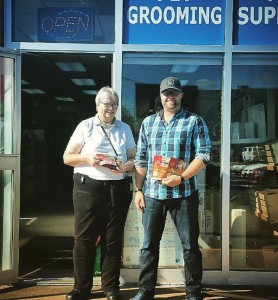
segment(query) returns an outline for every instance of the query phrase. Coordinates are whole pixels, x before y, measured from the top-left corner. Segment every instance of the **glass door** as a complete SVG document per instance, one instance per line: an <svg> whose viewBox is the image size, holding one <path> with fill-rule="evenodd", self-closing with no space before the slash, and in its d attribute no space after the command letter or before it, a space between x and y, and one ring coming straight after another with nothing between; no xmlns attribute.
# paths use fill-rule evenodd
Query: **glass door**
<svg viewBox="0 0 278 300"><path fill-rule="evenodd" d="M20 85L18 81L20 77L20 61L20 56L4 52L0 50L0 285L13 283L17 281L18 273L18 240L19 206L20 162L20 93L19 91Z"/></svg>

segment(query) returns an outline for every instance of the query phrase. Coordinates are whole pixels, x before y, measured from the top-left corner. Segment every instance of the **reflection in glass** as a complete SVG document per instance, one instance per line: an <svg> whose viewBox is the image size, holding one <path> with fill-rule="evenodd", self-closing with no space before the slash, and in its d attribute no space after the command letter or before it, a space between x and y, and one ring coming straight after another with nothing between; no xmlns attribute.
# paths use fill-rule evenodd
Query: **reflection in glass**
<svg viewBox="0 0 278 300"><path fill-rule="evenodd" d="M230 210L231 222L230 245L230 268L234 270L278 270L278 183L277 176L278 138L278 123L277 119L278 111L278 86L277 82L278 70L278 56L268 56L236 55L233 60L232 78L231 123L231 165Z"/></svg>
<svg viewBox="0 0 278 300"><path fill-rule="evenodd" d="M13 31L12 42L39 42L38 37L39 24L38 10L41 8L93 8L93 39L91 42L87 42L85 43L102 44L110 44L114 43L115 35L115 0L84 0L80 1L72 0L65 1L55 0L51 0L44 4L45 1L38 1L22 0L20 1L13 1L13 18L12 22L13 26ZM47 17L48 27L52 24L56 24L60 31L63 26L65 27L65 33L73 32L72 36L76 36L81 27L86 26L86 22L71 16L68 18L60 16L56 18Z"/></svg>
<svg viewBox="0 0 278 300"><path fill-rule="evenodd" d="M0 271L10 270L12 266L12 230L13 226L12 225L12 206L13 200L12 202L13 196L12 171L8 170L0 171L0 216L2 216L0 219Z"/></svg>
<svg viewBox="0 0 278 300"><path fill-rule="evenodd" d="M198 177L199 183L200 202L199 211L200 237L199 242L203 256L203 269L221 269L221 200L220 177L220 153L221 117L222 60L220 56L186 55L160 54L162 55L128 53L124 55L122 98L122 119L131 126L136 141L143 118L154 113L158 104L159 89L160 81L167 76L174 76L180 78L183 88L184 96L182 102L182 108L197 113L203 117L209 127L211 139L213 144L211 161ZM140 248L142 244L143 230L141 223L141 216L131 204L126 224L123 253L123 263L125 267L138 267ZM182 248L173 223L169 216L166 223L160 249L160 267L183 267Z"/></svg>
<svg viewBox="0 0 278 300"><path fill-rule="evenodd" d="M12 154L12 116L14 84L13 69L13 59L2 57L0 57L0 154Z"/></svg>
<svg viewBox="0 0 278 300"><path fill-rule="evenodd" d="M4 1L1 1L0 4L0 47L4 47L4 35L3 37L4 29L3 31L4 25Z"/></svg>

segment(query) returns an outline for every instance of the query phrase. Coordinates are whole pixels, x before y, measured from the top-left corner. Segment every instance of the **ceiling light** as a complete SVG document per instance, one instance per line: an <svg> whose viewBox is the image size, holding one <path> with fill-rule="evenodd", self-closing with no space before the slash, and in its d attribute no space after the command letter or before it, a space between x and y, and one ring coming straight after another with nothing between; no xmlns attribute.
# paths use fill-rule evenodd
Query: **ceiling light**
<svg viewBox="0 0 278 300"><path fill-rule="evenodd" d="M23 89L21 90L30 94L45 94L45 92L39 89Z"/></svg>
<svg viewBox="0 0 278 300"><path fill-rule="evenodd" d="M86 72L86 70L83 64L78 62L69 63L61 62L57 62L55 63L62 71L69 72Z"/></svg>
<svg viewBox="0 0 278 300"><path fill-rule="evenodd" d="M195 84L199 87L197 88L201 90L204 89L202 90L207 89L214 89L212 88L216 87L216 85L214 81L207 79L200 79L195 82Z"/></svg>
<svg viewBox="0 0 278 300"><path fill-rule="evenodd" d="M69 97L56 97L54 98L60 101L74 102L75 100L73 98Z"/></svg>
<svg viewBox="0 0 278 300"><path fill-rule="evenodd" d="M75 85L96 85L95 81L92 79L71 79Z"/></svg>
<svg viewBox="0 0 278 300"><path fill-rule="evenodd" d="M198 65L173 65L171 71L171 73L192 73L196 72L199 67Z"/></svg>
<svg viewBox="0 0 278 300"><path fill-rule="evenodd" d="M98 55L100 56L98 57L103 59L107 57L104 55Z"/></svg>
<svg viewBox="0 0 278 300"><path fill-rule="evenodd" d="M82 90L83 93L89 95L97 95L98 91L96 90Z"/></svg>

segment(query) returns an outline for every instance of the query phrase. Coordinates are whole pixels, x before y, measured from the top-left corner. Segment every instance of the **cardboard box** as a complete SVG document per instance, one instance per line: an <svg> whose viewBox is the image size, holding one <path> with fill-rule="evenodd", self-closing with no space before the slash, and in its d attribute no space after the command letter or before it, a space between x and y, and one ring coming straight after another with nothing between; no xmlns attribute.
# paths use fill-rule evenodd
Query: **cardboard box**
<svg viewBox="0 0 278 300"><path fill-rule="evenodd" d="M231 139L244 139L246 135L245 134L245 123L241 122L233 122L235 123L231 123Z"/></svg>
<svg viewBox="0 0 278 300"><path fill-rule="evenodd" d="M265 268L270 269L278 269L278 245L268 245L270 246L266 246L262 247L262 249L264 260Z"/></svg>
<svg viewBox="0 0 278 300"><path fill-rule="evenodd" d="M201 250L203 257L203 268L206 270L220 269L221 267L221 249L201 249Z"/></svg>
<svg viewBox="0 0 278 300"><path fill-rule="evenodd" d="M276 193L268 195L266 203L267 204L268 212L272 223L278 223L278 193Z"/></svg>
<svg viewBox="0 0 278 300"><path fill-rule="evenodd" d="M278 223L278 189L268 189L270 190L260 191L256 191L256 194L259 200L261 212L260 218L271 223Z"/></svg>
<svg viewBox="0 0 278 300"><path fill-rule="evenodd" d="M255 123L253 122L246 122L245 124L244 122L245 128L245 138L255 138Z"/></svg>
<svg viewBox="0 0 278 300"><path fill-rule="evenodd" d="M268 156L267 158L267 162L272 163L274 162L274 158L272 156Z"/></svg>

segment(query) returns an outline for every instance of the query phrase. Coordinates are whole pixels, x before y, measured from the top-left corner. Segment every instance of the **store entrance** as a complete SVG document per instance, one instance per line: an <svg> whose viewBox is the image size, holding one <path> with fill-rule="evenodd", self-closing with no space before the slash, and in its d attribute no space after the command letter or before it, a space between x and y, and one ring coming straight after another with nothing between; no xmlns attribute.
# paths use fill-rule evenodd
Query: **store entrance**
<svg viewBox="0 0 278 300"><path fill-rule="evenodd" d="M112 55L87 54L49 53L36 53L23 53L22 60L22 121L21 144L21 192L20 229L19 279L56 278L72 277L73 218L73 212L71 195L72 189L72 168L64 165L62 157L69 138L77 124L83 119L88 118L96 113L94 101L97 91L104 86L111 86L111 73Z"/></svg>

